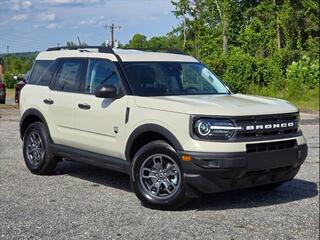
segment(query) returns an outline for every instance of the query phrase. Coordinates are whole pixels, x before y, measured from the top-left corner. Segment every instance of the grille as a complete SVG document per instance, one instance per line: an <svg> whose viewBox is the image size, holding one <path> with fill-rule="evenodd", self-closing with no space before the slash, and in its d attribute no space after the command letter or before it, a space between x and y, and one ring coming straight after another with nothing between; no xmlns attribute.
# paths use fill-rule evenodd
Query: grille
<svg viewBox="0 0 320 240"><path fill-rule="evenodd" d="M271 142L267 143L249 144L246 145L246 149L247 153L264 152L282 150L294 148L297 146L297 141L295 140L286 140L288 141Z"/></svg>
<svg viewBox="0 0 320 240"><path fill-rule="evenodd" d="M237 130L234 137L238 139L255 138L260 137L264 138L265 137L280 136L288 134L293 134L298 132L299 115L296 113L294 114L273 115L269 116L256 116L251 118L241 119L236 119L235 122L236 126L241 126L242 130ZM271 126L285 124L287 124L292 122L293 126L281 127L275 127L260 129L256 129L256 127L261 126L267 126L267 125ZM254 127L254 129L250 130L245 129L249 126Z"/></svg>

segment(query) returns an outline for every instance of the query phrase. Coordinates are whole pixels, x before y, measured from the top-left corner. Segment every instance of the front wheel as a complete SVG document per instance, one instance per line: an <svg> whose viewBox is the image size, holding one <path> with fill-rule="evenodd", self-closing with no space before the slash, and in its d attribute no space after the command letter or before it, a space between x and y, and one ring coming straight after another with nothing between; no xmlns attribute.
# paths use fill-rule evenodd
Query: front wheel
<svg viewBox="0 0 320 240"><path fill-rule="evenodd" d="M152 208L173 210L178 208L186 202L184 182L183 179L183 170L178 156L175 150L167 143L163 141L153 141L141 148L136 154L133 161L131 179L134 190L137 196L143 204Z"/></svg>

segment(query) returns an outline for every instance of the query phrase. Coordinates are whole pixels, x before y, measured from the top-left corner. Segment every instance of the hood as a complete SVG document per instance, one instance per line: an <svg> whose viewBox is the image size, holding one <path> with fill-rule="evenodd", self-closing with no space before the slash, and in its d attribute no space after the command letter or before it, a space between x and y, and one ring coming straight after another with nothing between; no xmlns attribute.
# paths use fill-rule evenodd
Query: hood
<svg viewBox="0 0 320 240"><path fill-rule="evenodd" d="M137 106L140 107L180 113L187 114L210 115L235 116L258 115L276 114L298 112L297 108L284 100L271 98L239 94L230 94L225 95L191 95L169 96L147 97L141 97L137 96L135 97Z"/></svg>

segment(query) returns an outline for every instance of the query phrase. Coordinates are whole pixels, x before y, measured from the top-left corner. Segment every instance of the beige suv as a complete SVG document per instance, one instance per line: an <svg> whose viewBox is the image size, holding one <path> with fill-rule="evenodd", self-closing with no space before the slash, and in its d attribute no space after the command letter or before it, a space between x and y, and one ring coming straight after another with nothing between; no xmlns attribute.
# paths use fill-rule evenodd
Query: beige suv
<svg viewBox="0 0 320 240"><path fill-rule="evenodd" d="M47 174L53 171L60 160L67 159L77 161L129 174L134 191L143 204L154 208L175 209L182 205L187 199L199 196L203 193L219 192L250 187L274 188L286 181L293 179L307 155L306 141L299 127L299 116L298 109L284 100L238 94L233 94L223 82L205 66L194 58L177 52L154 52L137 50L113 49L106 47L89 47L68 49L63 47L48 49L37 56L28 84L22 89L20 106L21 116L20 131L23 142L23 154L27 166L34 174Z"/></svg>

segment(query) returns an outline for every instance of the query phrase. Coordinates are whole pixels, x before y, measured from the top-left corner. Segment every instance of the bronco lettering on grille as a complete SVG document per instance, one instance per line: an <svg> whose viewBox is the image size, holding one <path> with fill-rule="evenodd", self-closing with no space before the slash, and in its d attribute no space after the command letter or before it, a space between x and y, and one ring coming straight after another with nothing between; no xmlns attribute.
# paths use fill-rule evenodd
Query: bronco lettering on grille
<svg viewBox="0 0 320 240"><path fill-rule="evenodd" d="M280 123L268 124L251 125L245 126L245 130L251 131L249 130L260 130L269 129L273 129L288 128L293 127L297 124L294 122L288 122L284 123Z"/></svg>

